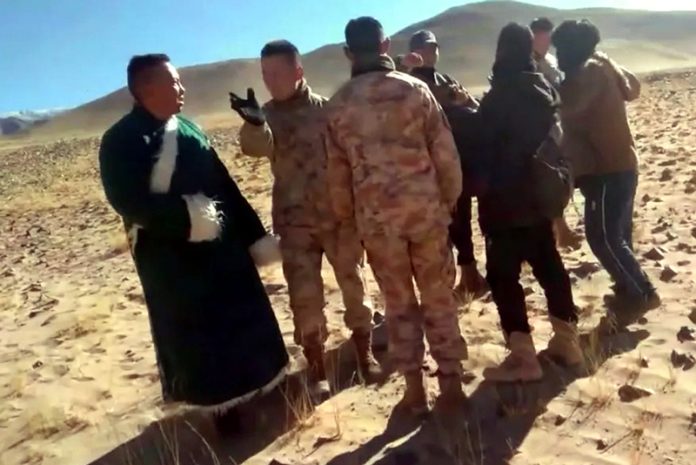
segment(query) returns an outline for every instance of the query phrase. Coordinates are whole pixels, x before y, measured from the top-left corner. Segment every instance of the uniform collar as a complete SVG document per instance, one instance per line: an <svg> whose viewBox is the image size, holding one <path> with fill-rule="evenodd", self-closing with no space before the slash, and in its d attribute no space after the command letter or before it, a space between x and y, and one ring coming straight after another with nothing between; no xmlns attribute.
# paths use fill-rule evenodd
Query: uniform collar
<svg viewBox="0 0 696 465"><path fill-rule="evenodd" d="M363 74L380 71L383 72L395 71L395 65L392 59L386 55L380 55L375 57L363 57L357 58L352 67L351 72L351 77L354 78Z"/></svg>

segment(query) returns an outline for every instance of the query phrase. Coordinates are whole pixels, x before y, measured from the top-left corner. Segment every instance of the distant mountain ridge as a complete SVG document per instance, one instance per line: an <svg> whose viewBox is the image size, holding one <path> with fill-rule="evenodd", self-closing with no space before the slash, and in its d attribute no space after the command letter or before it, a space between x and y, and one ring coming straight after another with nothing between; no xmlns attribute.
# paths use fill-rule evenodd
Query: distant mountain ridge
<svg viewBox="0 0 696 465"><path fill-rule="evenodd" d="M405 52L410 34L425 27L434 31L441 46L441 61L439 68L457 78L467 87L485 87L493 57L497 36L501 28L510 21L526 23L539 16L548 16L557 23L569 18L589 18L601 29L604 40L600 46L619 62L638 72L696 66L696 12L651 12L601 8L574 10L560 10L511 1L486 1L452 8L438 15L407 27L392 36L392 52L396 54ZM181 68L181 76L187 91L185 112L190 116L198 117L229 112L227 91L241 92L252 85L261 99L267 96L260 77L258 60L238 59ZM31 133L56 136L78 133L99 133L114 122L130 108L132 101L126 89L122 88L64 113L35 129ZM314 90L329 96L350 74L340 43L321 47L303 56L303 62L309 82Z"/></svg>
<svg viewBox="0 0 696 465"><path fill-rule="evenodd" d="M0 135L11 135L28 130L38 125L44 124L54 117L66 111L63 109L52 109L48 110L28 110L4 113L0 114Z"/></svg>

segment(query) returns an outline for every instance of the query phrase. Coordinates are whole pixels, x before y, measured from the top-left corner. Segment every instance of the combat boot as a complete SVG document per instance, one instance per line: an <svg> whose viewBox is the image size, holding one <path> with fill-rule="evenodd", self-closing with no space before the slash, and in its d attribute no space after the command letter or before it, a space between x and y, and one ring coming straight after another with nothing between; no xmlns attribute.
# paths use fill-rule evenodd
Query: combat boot
<svg viewBox="0 0 696 465"><path fill-rule="evenodd" d="M537 358L536 352L532 338L530 334L518 332L512 332L509 337L509 342L510 354L499 366L486 368L483 372L483 377L487 380L497 382L528 382L540 380L543 376L542 368Z"/></svg>
<svg viewBox="0 0 696 465"><path fill-rule="evenodd" d="M404 377L406 384L406 389L401 401L398 403L398 408L403 410L407 413L414 416L421 416L428 412L428 401L424 375L422 370L404 373Z"/></svg>
<svg viewBox="0 0 696 465"><path fill-rule="evenodd" d="M576 323L566 322L554 317L550 317L551 322L554 334L548 344L547 353L550 358L567 367L577 366L584 363L584 355L581 347Z"/></svg>
<svg viewBox="0 0 696 465"><path fill-rule="evenodd" d="M464 404L466 400L466 396L463 391L461 376L458 374L439 374L438 379L440 390L440 396L437 402L449 407L457 407Z"/></svg>
<svg viewBox="0 0 696 465"><path fill-rule="evenodd" d="M369 329L363 330L355 330L352 335L352 341L354 346L357 362L358 372L360 376L366 384L382 382L384 375L382 368L374 357L371 346L372 344L372 335Z"/></svg>
<svg viewBox="0 0 696 465"><path fill-rule="evenodd" d="M330 388L326 374L324 360L324 346L319 336L315 335L307 337L303 343L303 351L308 364L307 371L307 379L309 391L312 401L316 404L320 403L329 398L330 394Z"/></svg>

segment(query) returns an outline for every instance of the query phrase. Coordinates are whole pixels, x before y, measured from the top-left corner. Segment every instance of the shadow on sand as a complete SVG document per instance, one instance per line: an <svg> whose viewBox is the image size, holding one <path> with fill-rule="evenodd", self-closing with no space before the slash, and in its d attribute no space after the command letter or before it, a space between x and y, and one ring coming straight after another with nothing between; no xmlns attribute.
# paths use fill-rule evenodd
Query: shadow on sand
<svg viewBox="0 0 696 465"><path fill-rule="evenodd" d="M499 385L482 382L470 396L467 405L462 407L461 412L446 411L436 404L434 411L422 421L408 420L395 410L384 432L357 449L333 458L327 465L355 465L368 463L375 465L499 465L508 464L532 428L538 416L544 413L548 403L563 392L569 384L587 374L564 369L546 360L542 351L540 355L545 375L539 383ZM591 364L595 370L611 357L632 350L650 334L646 331L620 331L610 335L601 335L598 329L583 338L585 352L590 346L593 354Z"/></svg>
<svg viewBox="0 0 696 465"><path fill-rule="evenodd" d="M469 465L501 465L509 463L541 414L545 413L547 404L564 392L568 385L587 374L564 369L546 360L542 351L540 355L545 375L539 383L499 385L482 382L459 412L445 411L437 405L432 413L422 420L412 419L394 410L384 432L358 448L335 457L327 465ZM311 413L303 371L290 375L280 388L237 409L233 428L221 438L215 433L211 423L202 422L192 414L168 418L152 424L136 437L122 444L89 465L216 465L224 463L241 463L259 453L298 424L301 419ZM582 339L585 351L593 354L590 363L595 371L611 357L632 350L650 334L644 330L599 331L601 326ZM327 354L329 371L335 393L354 385L356 381L354 356L351 343L347 342ZM380 360L386 354L378 352Z"/></svg>
<svg viewBox="0 0 696 465"><path fill-rule="evenodd" d="M233 414L227 416L223 435L218 434L210 417L193 411L180 415L169 417L151 424L136 437L120 445L102 457L94 461L89 465L212 465L241 463L260 452L281 436L289 431L310 414L312 409L304 371L291 373L282 385L272 392L235 409ZM358 380L355 371L355 358L351 341L347 342L327 353L327 370L334 394L355 385ZM377 353L379 359L383 359L384 353Z"/></svg>

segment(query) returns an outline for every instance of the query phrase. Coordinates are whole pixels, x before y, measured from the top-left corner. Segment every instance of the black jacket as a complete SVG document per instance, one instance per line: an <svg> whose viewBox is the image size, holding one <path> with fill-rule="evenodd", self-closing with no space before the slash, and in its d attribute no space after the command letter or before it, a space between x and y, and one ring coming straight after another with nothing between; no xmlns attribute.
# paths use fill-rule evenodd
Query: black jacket
<svg viewBox="0 0 696 465"><path fill-rule="evenodd" d="M487 234L503 229L530 226L546 221L537 206L532 185L532 159L552 128L558 121L558 109L560 101L557 93L540 73L523 72L496 76L491 79L491 89L483 98L478 114L479 122L477 129L480 133L477 151L469 162L472 174L481 186L479 197L479 213L481 228Z"/></svg>

